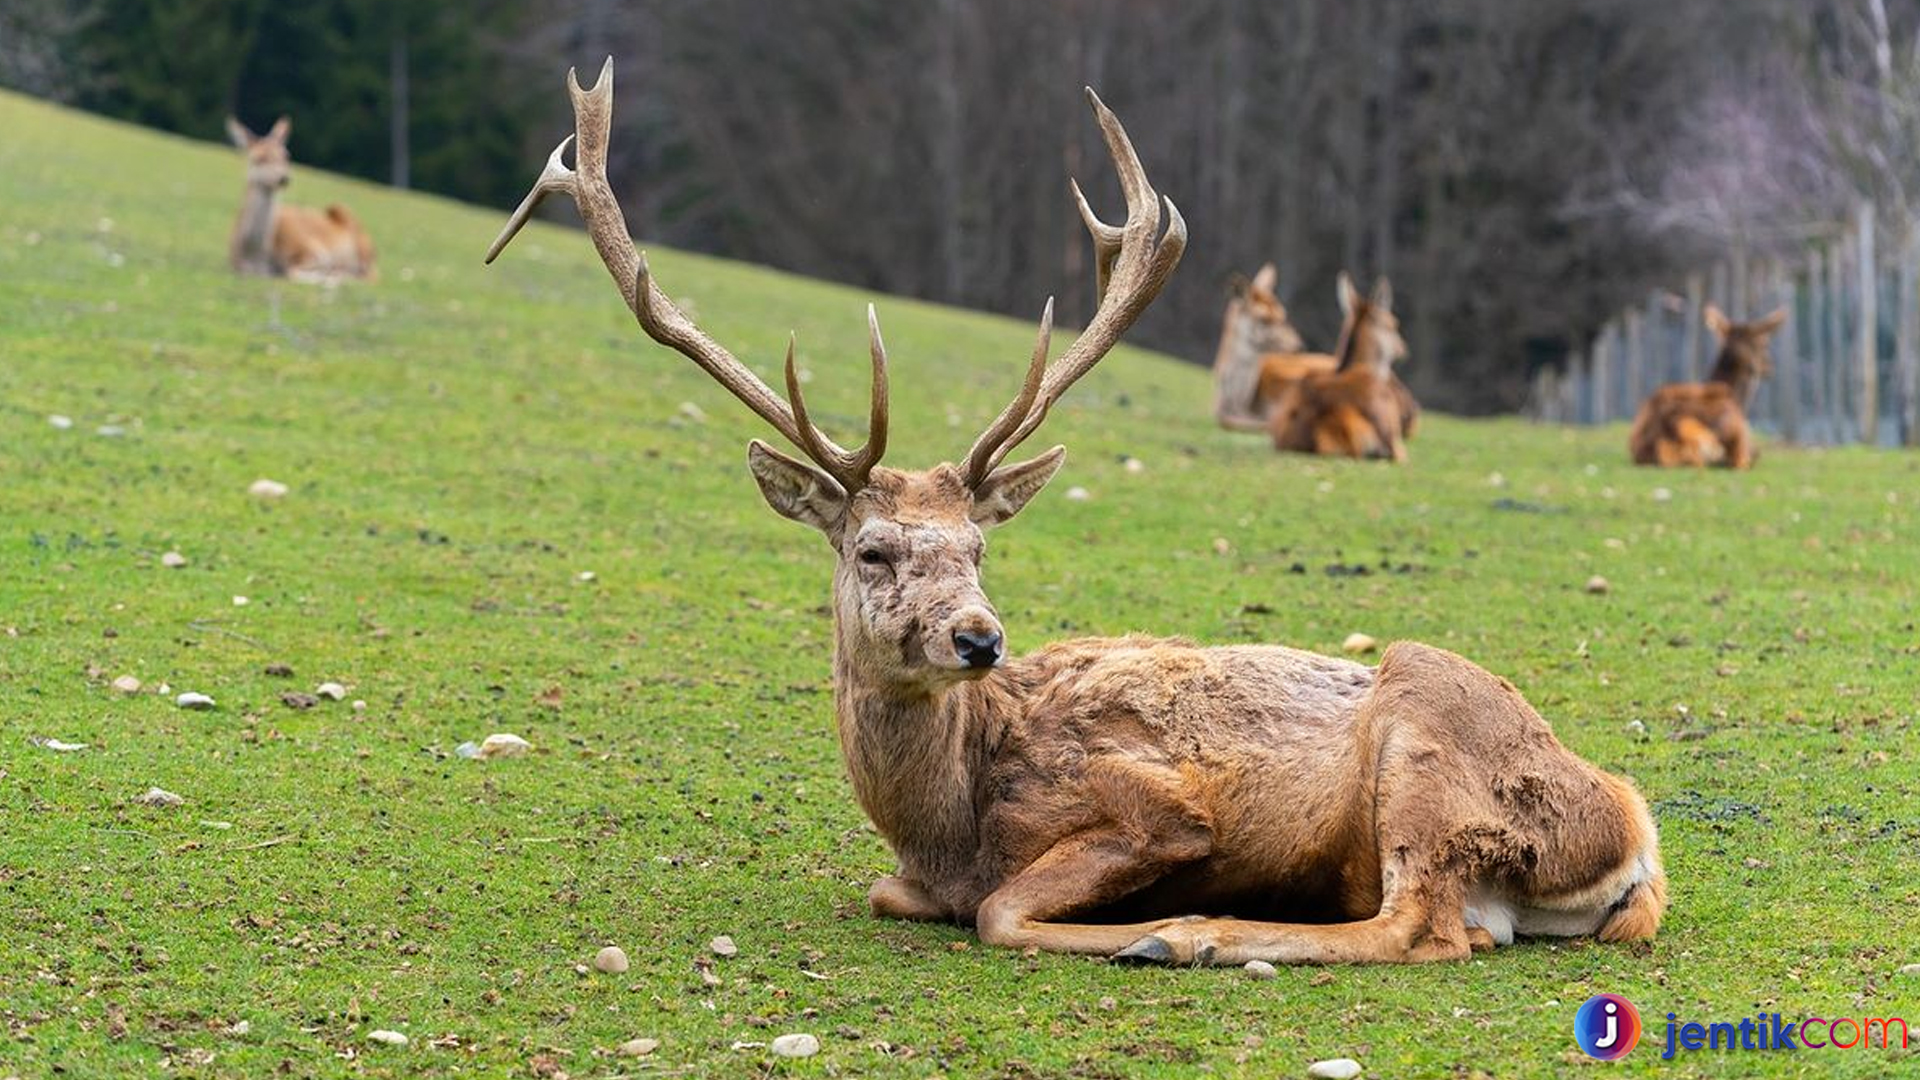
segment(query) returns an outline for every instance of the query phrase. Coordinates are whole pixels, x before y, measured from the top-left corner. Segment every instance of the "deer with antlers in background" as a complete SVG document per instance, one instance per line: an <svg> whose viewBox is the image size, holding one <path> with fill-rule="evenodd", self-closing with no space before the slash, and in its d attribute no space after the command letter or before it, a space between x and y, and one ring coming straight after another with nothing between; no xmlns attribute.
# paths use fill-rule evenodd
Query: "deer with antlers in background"
<svg viewBox="0 0 1920 1080"><path fill-rule="evenodd" d="M1637 465L1749 468L1757 458L1746 415L1759 381L1771 373L1770 339L1787 318L1786 308L1777 309L1759 321L1732 323L1716 305L1706 304L1703 321L1722 343L1716 362L1706 382L1664 385L1650 394L1638 411L1630 433L1629 450Z"/></svg>
<svg viewBox="0 0 1920 1080"><path fill-rule="evenodd" d="M615 285L647 335L690 359L806 455L803 461L754 439L746 463L771 509L821 532L833 551L833 706L850 786L899 863L868 894L876 916L970 924L988 944L1159 962L1406 962L1459 959L1521 933L1639 939L1653 935L1666 901L1654 825L1634 788L1568 752L1511 685L1452 653L1411 643L1392 646L1377 668L1276 646L1199 647L1182 639L1139 636L1062 641L1015 659L979 578L985 531L1018 514L1062 466L1064 447L1008 463L1065 392L1096 365L1162 289L1187 243L1183 219L1152 187L1121 125L1089 89L1088 98L1118 173L1128 212L1121 227L1102 222L1072 187L1095 247L1098 307L1085 331L1051 364L1049 301L1021 390L958 462L916 471L882 467L889 424L887 358L872 307L868 313L872 387L866 444L847 451L811 423L788 346L785 399L684 315L649 273L605 176L613 89L611 59L589 91L568 74L576 125L487 253L496 258L548 194L571 195Z"/></svg>
<svg viewBox="0 0 1920 1080"><path fill-rule="evenodd" d="M281 277L322 282L346 278L371 279L375 276L372 240L357 218L342 205L333 204L320 211L281 203L278 193L290 183L291 165L287 143L291 119L282 115L264 135L256 135L230 115L226 122L229 139L247 158L247 186L230 241L230 264L242 275Z"/></svg>
<svg viewBox="0 0 1920 1080"><path fill-rule="evenodd" d="M1344 271L1337 279L1337 296L1344 318L1339 347L1320 369L1284 379L1275 374L1270 391L1267 371L1262 372L1262 391L1272 393L1266 421L1276 449L1336 456L1406 460L1405 440L1415 432L1418 404L1391 368L1408 350L1391 309L1391 283L1379 278L1370 296L1363 297Z"/></svg>

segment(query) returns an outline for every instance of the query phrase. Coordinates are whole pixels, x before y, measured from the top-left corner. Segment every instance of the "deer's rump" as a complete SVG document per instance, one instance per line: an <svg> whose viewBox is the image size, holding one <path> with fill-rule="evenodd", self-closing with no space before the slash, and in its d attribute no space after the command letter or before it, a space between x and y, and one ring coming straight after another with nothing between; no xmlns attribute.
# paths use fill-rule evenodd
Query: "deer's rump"
<svg viewBox="0 0 1920 1080"><path fill-rule="evenodd" d="M1718 464L1725 455L1725 444L1735 436L1735 427L1744 427L1745 419L1728 386L1719 383L1673 384L1661 387L1648 396L1637 413L1630 435L1630 454L1637 464Z"/></svg>

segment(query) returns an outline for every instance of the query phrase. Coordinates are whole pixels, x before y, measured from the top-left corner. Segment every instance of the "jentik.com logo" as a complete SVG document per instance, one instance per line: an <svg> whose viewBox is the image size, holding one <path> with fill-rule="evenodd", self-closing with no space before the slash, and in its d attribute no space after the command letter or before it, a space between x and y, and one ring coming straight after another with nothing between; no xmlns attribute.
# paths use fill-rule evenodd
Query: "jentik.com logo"
<svg viewBox="0 0 1920 1080"><path fill-rule="evenodd" d="M1618 1060L1628 1054L1638 1043L1642 1030L1641 1020L1635 1007L1623 997L1613 994L1599 994L1588 999L1577 1011L1574 1024L1576 1040L1583 1051L1593 1058L1608 1061Z"/></svg>

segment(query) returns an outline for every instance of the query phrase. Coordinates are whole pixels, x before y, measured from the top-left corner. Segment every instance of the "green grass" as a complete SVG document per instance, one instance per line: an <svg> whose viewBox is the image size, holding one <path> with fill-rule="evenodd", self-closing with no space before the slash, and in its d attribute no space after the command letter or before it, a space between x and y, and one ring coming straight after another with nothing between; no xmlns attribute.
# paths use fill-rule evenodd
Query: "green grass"
<svg viewBox="0 0 1920 1080"><path fill-rule="evenodd" d="M1655 473L1626 465L1623 432L1431 419L1403 470L1283 457L1210 425L1205 373L1124 348L1068 397L1046 433L1074 451L1056 487L996 537L987 579L1018 649L1061 636L1134 630L1332 649L1352 630L1452 647L1517 682L1575 751L1640 783L1659 816L1675 903L1660 940L1643 948L1529 942L1456 966L1285 970L1265 984L1226 970L1140 970L983 948L962 931L866 918L864 888L892 864L845 788L829 722L828 550L762 506L742 462L756 423L684 361L644 342L578 232L537 226L490 271L478 259L504 215L298 171L293 199L350 202L379 241L381 282L331 291L231 278L223 254L242 169L233 154L0 96L0 846L0 1076L527 1076L550 1064L572 1075L1296 1076L1319 1057L1355 1056L1376 1076L1882 1076L1915 1065L1913 1053L1656 1054L1667 1011L1707 1022L1766 1012L1920 1017L1920 904L1919 458L1906 454L1769 448L1751 475ZM796 328L824 424L846 433L865 403L862 292L659 250L655 270L716 335L766 370ZM1016 386L1030 326L880 297L895 373L895 463L955 457ZM1618 1068L1586 1061L1569 1036L1573 1008L1600 990L1626 994L1647 1018L1646 1044ZM535 756L482 763L452 757L454 746L497 730L529 737ZM217 698L206 714L106 685L121 674ZM824 1052L792 1064L732 1044L814 1031ZM279 697L329 678L367 704L291 709ZM576 972L603 943L623 945L634 965L622 978ZM695 967L720 932L741 944L708 988ZM130 801L153 784L187 798L170 811ZM609 1056L635 1035L663 1041L646 1060ZM278 502L246 495L261 476L292 485ZM370 1045L375 1027L409 1033L408 1049ZM91 744L57 754L34 736Z"/></svg>

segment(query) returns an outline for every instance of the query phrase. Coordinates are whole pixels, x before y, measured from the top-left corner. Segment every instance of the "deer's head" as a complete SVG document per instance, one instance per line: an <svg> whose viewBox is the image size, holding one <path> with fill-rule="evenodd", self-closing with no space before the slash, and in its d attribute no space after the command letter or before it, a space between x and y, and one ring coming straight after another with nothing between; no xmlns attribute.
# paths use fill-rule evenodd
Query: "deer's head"
<svg viewBox="0 0 1920 1080"><path fill-rule="evenodd" d="M226 120L227 133L234 145L243 152L247 161L247 178L249 185L271 191L286 187L290 181L290 157L286 141L290 133L290 118L281 115L265 135L256 135L235 118L230 116Z"/></svg>
<svg viewBox="0 0 1920 1080"><path fill-rule="evenodd" d="M1291 323L1287 310L1276 294L1277 267L1269 261L1250 279L1236 277L1232 290L1233 296L1242 305L1248 329L1247 344L1257 353L1297 353L1303 350L1303 340Z"/></svg>
<svg viewBox="0 0 1920 1080"><path fill-rule="evenodd" d="M1733 381L1735 377L1751 382L1772 374L1770 338L1784 323L1788 313L1784 307L1777 309L1762 319L1748 322L1733 322L1716 305L1708 303L1703 312L1703 322L1722 344L1714 375Z"/></svg>
<svg viewBox="0 0 1920 1080"><path fill-rule="evenodd" d="M491 263L547 194L572 196L607 267L645 332L694 362L801 451L805 461L755 439L748 448L748 465L767 502L777 513L821 531L836 552L835 600L841 645L874 676L894 684L932 689L988 672L1005 658L1004 631L978 580L986 530L1017 514L1055 474L1065 458L1062 446L1010 465L1006 456L1037 429L1060 396L1102 359L1160 291L1184 251L1187 232L1176 209L1153 190L1123 128L1090 89L1086 93L1117 169L1128 210L1125 225L1111 226L1095 216L1076 184L1071 189L1095 244L1098 308L1086 328L1058 359L1048 363L1053 302L1047 302L1021 391L974 443L963 462L915 472L881 467L889 428L887 358L874 310L868 309L872 379L867 442L855 452L843 449L810 422L789 343L785 399L687 318L652 278L643 255L637 254L605 174L613 84L611 59L590 91L568 72L577 130L554 150L541 176L488 252ZM575 145L576 168L563 164L569 143Z"/></svg>
<svg viewBox="0 0 1920 1080"><path fill-rule="evenodd" d="M1408 348L1400 332L1398 320L1392 310L1392 290L1390 282L1384 277L1377 280L1370 295L1363 296L1356 287L1350 275L1343 271L1338 276L1336 284L1337 299L1343 316L1343 327L1337 353L1343 367L1368 362L1384 372L1408 356Z"/></svg>

